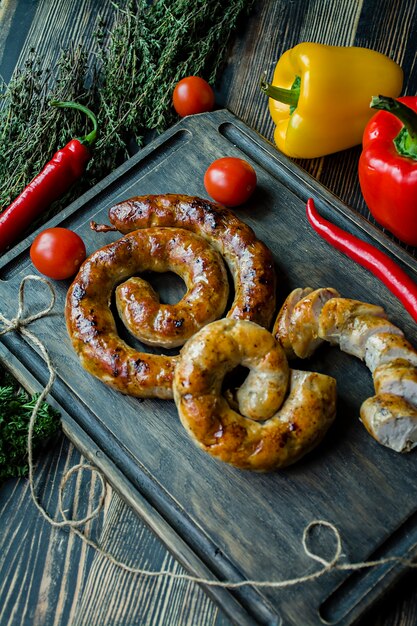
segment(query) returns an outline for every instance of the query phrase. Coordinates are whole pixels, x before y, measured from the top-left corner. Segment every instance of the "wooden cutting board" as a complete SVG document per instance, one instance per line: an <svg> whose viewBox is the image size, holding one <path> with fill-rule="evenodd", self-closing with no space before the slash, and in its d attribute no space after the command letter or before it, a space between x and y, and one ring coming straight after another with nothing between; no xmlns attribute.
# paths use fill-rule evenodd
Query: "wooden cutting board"
<svg viewBox="0 0 417 626"><path fill-rule="evenodd" d="M417 452L401 455L380 446L368 435L358 419L360 404L374 392L371 376L363 363L329 346L322 347L313 358L296 366L334 375L338 383L338 411L336 421L320 446L295 466L279 472L262 474L241 471L220 463L197 448L181 426L173 401L137 400L111 390L82 370L67 335L63 311L68 282L55 283L57 301L52 314L31 324L31 330L46 344L58 374L52 396L62 409L64 431L88 458L103 469L110 481L193 575L225 580L282 580L314 572L320 566L303 552L302 537L305 526L317 518L336 525L343 541L342 561L356 562L393 554L411 557L417 550ZM391 320L402 328L409 340L416 343L415 323L385 287L366 271L324 243L311 229L305 217L305 200L312 195L320 212L333 222L394 254L416 280L415 260L341 202L226 110L184 119L47 224L73 228L83 237L89 253L118 237L116 233L95 234L89 227L90 219L107 224L107 209L118 201L136 195L158 193L182 193L207 197L202 178L209 163L222 156L240 156L251 162L257 171L259 186L249 203L238 212L274 253L278 280L278 305L295 286L335 286L343 296L384 305ZM356 572L331 572L314 581L286 589L243 587L238 591L205 587L236 624L349 625L378 598L404 570L392 564ZM29 386L43 385L48 375L40 354L16 332L1 336L0 355L6 365ZM8 317L15 316L18 288L22 277L35 272L29 257L29 246L36 233L1 258L1 312ZM331 557L335 548L334 535L322 527L312 534L312 548L324 557ZM27 286L26 307L32 313L47 304L48 293L38 283ZM170 294L162 276L159 285Z"/></svg>

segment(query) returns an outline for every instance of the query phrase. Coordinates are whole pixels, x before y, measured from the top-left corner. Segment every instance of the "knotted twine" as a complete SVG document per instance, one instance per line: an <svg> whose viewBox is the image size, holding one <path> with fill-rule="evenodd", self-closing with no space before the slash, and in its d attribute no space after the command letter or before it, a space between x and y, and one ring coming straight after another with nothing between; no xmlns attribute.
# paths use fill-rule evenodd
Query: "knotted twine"
<svg viewBox="0 0 417 626"><path fill-rule="evenodd" d="M80 463L73 466L64 475L59 485L58 505L62 520L53 519L40 502L36 493L34 476L35 468L33 456L33 432L38 410L52 389L56 377L56 373L46 348L36 335L27 328L32 322L48 315L54 307L56 298L54 288L48 280L36 275L27 275L20 283L18 297L18 308L16 316L9 320L0 311L0 322L3 326L0 330L0 336L13 331L20 333L28 342L39 349L47 366L49 377L34 406L29 421L27 445L28 465L28 481L33 502L44 519L54 528L67 528L114 565L129 573L151 577L166 577L178 580L183 580L212 587L218 587L234 589L249 586L260 588L284 588L314 580L331 571L351 571L383 565L396 562L411 568L417 568L417 563L400 556L393 556L372 560L353 563L340 562L342 554L342 542L340 534L335 525L325 520L315 519L305 526L302 536L302 546L305 554L314 561L322 565L317 571L308 574L278 581L261 580L221 581L185 574L174 573L168 570L150 570L132 567L117 559L110 553L102 548L94 541L78 529L80 527L98 516L103 508L109 486L100 469L88 463ZM68 519L65 514L62 501L65 486L71 476L82 469L97 474L101 483L101 494L96 508L89 514L77 520ZM24 317L24 294L26 282L30 280L41 282L47 286L50 292L50 302L45 308L32 315ZM335 545L333 556L328 560L310 550L308 543L313 529L318 527L328 528L333 534Z"/></svg>

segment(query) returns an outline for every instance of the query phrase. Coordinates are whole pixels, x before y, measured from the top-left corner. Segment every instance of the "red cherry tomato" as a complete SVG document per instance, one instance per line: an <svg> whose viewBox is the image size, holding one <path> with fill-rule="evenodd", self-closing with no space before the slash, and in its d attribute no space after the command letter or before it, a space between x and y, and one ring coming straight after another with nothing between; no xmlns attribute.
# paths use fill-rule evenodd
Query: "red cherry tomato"
<svg viewBox="0 0 417 626"><path fill-rule="evenodd" d="M195 76L189 76L179 81L176 86L173 93L173 104L175 109L179 116L183 117L199 113L206 112L213 110L215 99L214 93L210 85L202 78Z"/></svg>
<svg viewBox="0 0 417 626"><path fill-rule="evenodd" d="M68 229L57 227L46 229L37 235L32 244L30 250L30 256L34 266L41 273L53 279L60 280L72 277L78 270L81 264L86 259L86 249L83 240L74 232Z"/></svg>
<svg viewBox="0 0 417 626"><path fill-rule="evenodd" d="M206 171L204 178L204 184L208 193L215 201L230 207L235 207L247 201L254 191L257 183L257 178L255 170L249 163L242 159L233 157L224 157L213 162Z"/></svg>

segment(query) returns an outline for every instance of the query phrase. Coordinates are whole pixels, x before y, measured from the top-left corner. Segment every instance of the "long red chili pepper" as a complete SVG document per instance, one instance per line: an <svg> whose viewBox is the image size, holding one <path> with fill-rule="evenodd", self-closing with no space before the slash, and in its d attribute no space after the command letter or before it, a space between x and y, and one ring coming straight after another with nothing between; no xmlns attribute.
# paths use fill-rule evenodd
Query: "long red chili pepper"
<svg viewBox="0 0 417 626"><path fill-rule="evenodd" d="M417 284L388 256L370 244L348 233L325 219L317 212L313 199L309 198L307 202L307 217L314 230L324 239L334 247L365 268L369 270L386 285L389 290L396 296L417 323Z"/></svg>
<svg viewBox="0 0 417 626"><path fill-rule="evenodd" d="M0 214L0 252L16 241L24 232L27 227L54 201L61 197L84 172L91 157L90 149L97 137L97 121L95 115L88 109L82 105L72 102L60 102L54 101L50 104L58 107L73 108L83 112L93 121L93 130L87 135L81 138L72 139L67 145L57 152L41 171L12 203Z"/></svg>

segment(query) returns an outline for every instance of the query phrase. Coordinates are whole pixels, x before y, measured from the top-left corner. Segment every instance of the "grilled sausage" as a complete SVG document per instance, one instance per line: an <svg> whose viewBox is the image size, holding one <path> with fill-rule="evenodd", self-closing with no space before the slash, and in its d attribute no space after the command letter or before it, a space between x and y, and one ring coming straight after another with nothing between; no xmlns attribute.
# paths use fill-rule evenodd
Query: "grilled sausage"
<svg viewBox="0 0 417 626"><path fill-rule="evenodd" d="M116 304L118 312L125 325L136 338L148 345L169 348L179 347L204 325L221 317L226 307L229 290L227 273L220 255L200 237L184 230L163 228L155 239L155 229L149 229L151 239L146 242L141 261L141 269L149 269L162 273L171 271L177 274L185 281L187 291L177 304L161 304L159 296L147 281L135 276L118 285L116 289ZM143 231L138 237L141 242L144 237Z"/></svg>
<svg viewBox="0 0 417 626"><path fill-rule="evenodd" d="M151 228L144 231L134 232L96 251L82 265L68 292L66 302L66 322L69 335L84 368L110 386L124 393L139 397L171 398L173 373L176 358L136 351L119 337L111 307L111 300L114 287L137 272L148 270L161 271L172 270L184 274L180 264L195 265L190 277L198 283L173 310L180 314L178 320L187 317L190 301L195 300L198 325L210 322L221 314L226 303L228 290L225 269L217 254L202 238L183 230L164 228ZM176 330L175 319L171 322L169 315L155 315L153 327L157 328L163 340L168 331ZM186 330L193 334L196 328L195 319L189 318L191 327ZM169 311L169 307L164 306L163 311ZM201 287L206 282L206 288Z"/></svg>
<svg viewBox="0 0 417 626"><path fill-rule="evenodd" d="M296 355L293 346L293 338L291 334L290 324L295 306L306 296L314 290L308 287L304 289L298 288L292 291L283 304L275 321L272 332L274 336L278 339L288 358L294 358Z"/></svg>
<svg viewBox="0 0 417 626"><path fill-rule="evenodd" d="M307 288L303 290L299 289L294 290L286 300L281 310L278 315L273 328L273 333L288 351L288 357L292 353L300 358L308 358L322 342L324 340L318 336L318 319L324 304L329 300L338 296L338 292L332 288L313 290Z"/></svg>
<svg viewBox="0 0 417 626"><path fill-rule="evenodd" d="M240 468L263 471L281 468L293 463L319 443L334 419L336 403L336 386L334 378L313 372L289 371L285 353L267 330L252 322L225 318L209 324L190 339L182 349L175 373L173 388L175 401L181 421L196 444L202 449L220 460ZM239 364L248 367L250 372L238 393L239 413L233 410L221 394L222 381L226 373Z"/></svg>
<svg viewBox="0 0 417 626"><path fill-rule="evenodd" d="M318 297L314 300L322 303L321 307L312 308L312 294L328 291L319 289L298 300L293 309L292 315L288 315L289 304L284 302L283 311L278 317L286 322L286 326L276 323L274 327L276 338L280 341L280 335L288 355L293 351L300 357L310 355L317 345L315 337L335 345L339 345L340 349L363 360L372 373L376 395L363 402L360 411L361 420L368 431L378 442L398 452L404 452L410 450L417 445L417 350L405 339L402 331L386 318L385 310L379 306L345 298L333 297L325 301ZM296 349L300 340L290 331L295 327L294 312L298 312L296 319L302 326L303 316L307 324L309 341L302 352ZM289 295L287 299L290 303L301 293L299 288L294 295Z"/></svg>
<svg viewBox="0 0 417 626"><path fill-rule="evenodd" d="M156 226L173 227L190 230L206 239L223 257L231 272L235 290L235 297L227 316L235 318L250 320L269 328L275 309L276 282L273 258L271 252L256 236L252 229L227 208L197 197L173 194L152 195L130 198L110 208L109 217L112 226L101 226L92 222L92 228L98 231L114 229L124 233Z"/></svg>

